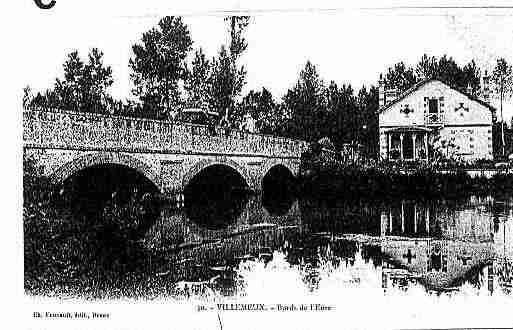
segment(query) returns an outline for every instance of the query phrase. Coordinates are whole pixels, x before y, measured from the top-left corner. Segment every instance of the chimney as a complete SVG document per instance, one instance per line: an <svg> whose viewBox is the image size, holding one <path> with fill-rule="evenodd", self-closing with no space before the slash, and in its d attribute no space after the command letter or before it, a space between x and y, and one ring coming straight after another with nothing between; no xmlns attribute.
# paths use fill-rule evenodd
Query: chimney
<svg viewBox="0 0 513 330"><path fill-rule="evenodd" d="M483 90L482 91L482 95L483 101L489 104L490 102L490 89L489 85L490 81L490 77L488 74L488 73L486 69L483 78L483 82L482 86Z"/></svg>
<svg viewBox="0 0 513 330"><path fill-rule="evenodd" d="M473 90L469 82L466 89L467 94L469 95L473 95Z"/></svg>
<svg viewBox="0 0 513 330"><path fill-rule="evenodd" d="M396 89L386 89L385 92L385 104L393 102L398 96L399 95L399 91Z"/></svg>
<svg viewBox="0 0 513 330"><path fill-rule="evenodd" d="M379 108L383 107L385 104L385 84L382 73L381 75L380 73L379 83L378 81L379 100Z"/></svg>

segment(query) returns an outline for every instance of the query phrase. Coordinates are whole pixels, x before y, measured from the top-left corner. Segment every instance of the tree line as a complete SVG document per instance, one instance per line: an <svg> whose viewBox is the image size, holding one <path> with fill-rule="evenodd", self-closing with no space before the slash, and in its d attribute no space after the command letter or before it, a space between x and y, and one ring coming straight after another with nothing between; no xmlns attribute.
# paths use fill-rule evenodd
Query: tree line
<svg viewBox="0 0 513 330"><path fill-rule="evenodd" d="M108 92L113 83L112 68L103 63L103 53L97 47L91 50L84 62L76 51L71 52L63 65L64 77L56 80L53 87L33 95L29 87L25 88L24 107L38 107L168 120L183 108L202 108L219 113L219 119L235 127L241 124L245 115L249 114L255 119L258 132L312 141L328 137L334 148L339 149L346 143L360 143L368 156L378 155L378 87L371 85L355 90L351 84L338 84L332 80L326 84L320 76L315 65L308 60L299 73L296 83L280 99L276 99L268 89L252 90L243 95L247 72L245 66L239 63L248 45L245 33L251 21L250 16L232 16L224 18L229 42L220 46L216 56L209 59L201 47L193 48L193 41L188 27L180 17L166 16L159 21L156 26L144 33L139 41L132 46L132 55L129 62L135 100L116 100ZM439 79L478 98L482 90L481 82L482 74L474 59L462 67L449 55L437 57L424 54L413 67L400 61L387 69L383 75L386 88L394 88L401 92L422 80L430 77ZM502 102L512 95L513 77L511 66L503 59L499 59L491 77L491 89L501 102L501 116L495 129L504 131L505 138L494 139L494 150L500 150L501 141L512 141L512 131L502 125Z"/></svg>

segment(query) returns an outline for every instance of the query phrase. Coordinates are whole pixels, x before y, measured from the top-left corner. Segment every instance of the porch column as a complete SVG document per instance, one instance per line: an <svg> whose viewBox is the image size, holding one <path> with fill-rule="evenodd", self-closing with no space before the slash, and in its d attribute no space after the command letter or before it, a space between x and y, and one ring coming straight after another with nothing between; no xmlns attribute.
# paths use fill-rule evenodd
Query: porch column
<svg viewBox="0 0 513 330"><path fill-rule="evenodd" d="M390 159L390 157L392 142L391 144L392 138L392 133L390 132L387 134L388 138L388 144L387 155L387 159L391 160Z"/></svg>
<svg viewBox="0 0 513 330"><path fill-rule="evenodd" d="M413 160L416 160L417 159L416 152L416 133L412 133L413 149Z"/></svg>
<svg viewBox="0 0 513 330"><path fill-rule="evenodd" d="M400 159L402 162L403 158L403 145L404 133L400 133Z"/></svg>
<svg viewBox="0 0 513 330"><path fill-rule="evenodd" d="M430 217L429 206L427 206L426 211L425 225L426 233L429 234L430 222Z"/></svg>
<svg viewBox="0 0 513 330"><path fill-rule="evenodd" d="M417 205L415 202L414 207L414 232L416 235L417 231Z"/></svg>
<svg viewBox="0 0 513 330"><path fill-rule="evenodd" d="M424 135L424 145L426 157L426 161L430 160L429 159L428 146L428 137L427 139L428 134L427 131Z"/></svg>
<svg viewBox="0 0 513 330"><path fill-rule="evenodd" d="M393 228L392 216L392 212L390 208L389 213L389 233L391 236Z"/></svg>
<svg viewBox="0 0 513 330"><path fill-rule="evenodd" d="M404 208L404 201L401 201L401 230L403 234L405 231L405 225Z"/></svg>

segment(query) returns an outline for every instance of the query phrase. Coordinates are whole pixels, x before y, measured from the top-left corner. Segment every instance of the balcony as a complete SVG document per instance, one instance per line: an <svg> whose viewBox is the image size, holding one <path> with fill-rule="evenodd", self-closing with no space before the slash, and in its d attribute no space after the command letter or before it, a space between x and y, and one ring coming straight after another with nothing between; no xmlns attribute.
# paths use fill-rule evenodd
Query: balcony
<svg viewBox="0 0 513 330"><path fill-rule="evenodd" d="M425 119L426 126L443 126L444 122L444 118L443 113L431 113L427 114Z"/></svg>

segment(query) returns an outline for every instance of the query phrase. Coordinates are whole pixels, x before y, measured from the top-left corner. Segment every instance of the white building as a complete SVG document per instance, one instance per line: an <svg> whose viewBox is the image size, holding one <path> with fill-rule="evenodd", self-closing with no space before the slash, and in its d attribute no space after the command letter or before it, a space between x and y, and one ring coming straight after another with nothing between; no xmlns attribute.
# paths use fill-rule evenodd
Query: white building
<svg viewBox="0 0 513 330"><path fill-rule="evenodd" d="M406 91L400 94L393 90L386 90L382 77L379 83L379 131L380 155L383 159L398 160L432 160L436 153L442 154L448 158L456 158L468 161L480 159L493 159L492 140L492 126L495 116L495 110L489 103L489 78L486 73L483 82L483 100L454 88L437 79L428 79L421 81Z"/></svg>

